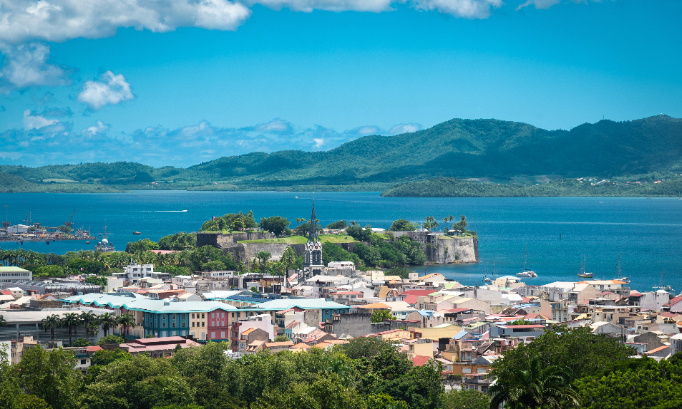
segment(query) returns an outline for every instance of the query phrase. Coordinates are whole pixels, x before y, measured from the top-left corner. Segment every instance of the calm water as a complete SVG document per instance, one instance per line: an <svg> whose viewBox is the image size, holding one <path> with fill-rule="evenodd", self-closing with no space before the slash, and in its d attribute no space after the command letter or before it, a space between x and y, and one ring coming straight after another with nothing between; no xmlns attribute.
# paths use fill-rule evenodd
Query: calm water
<svg viewBox="0 0 682 409"><path fill-rule="evenodd" d="M633 288L645 290L659 284L664 269L666 284L672 284L677 291L682 290L682 201L671 198L383 198L373 192L352 192L348 193L316 193L315 198L317 216L323 225L341 219L375 227L388 228L393 220L400 218L417 221L431 215L442 223L443 216L466 214L470 229L478 232L481 263L474 265L429 267L427 272L440 272L465 284L481 284L484 272L492 273L493 262L499 275L514 274L523 268L524 247L528 247L527 264L541 276L528 283L545 283L558 280L576 280L583 256L587 259L587 270L595 273L595 278L614 278L617 259L620 253L623 275L631 277ZM34 222L56 226L63 224L75 208L74 226L90 228L93 233L101 233L106 220L110 241L122 251L127 242L146 237L155 240L172 233L197 231L204 220L227 213L252 210L256 218L279 215L291 220L310 217L311 194L291 192L217 192L143 191L120 194L0 194L0 205L7 205L8 220L13 224L21 223L29 211ZM82 240L49 243L26 243L22 246L9 243L0 243L3 248L24 248L38 251L63 253L71 250L94 249L94 242L88 245ZM141 236L132 235L133 230L142 232Z"/></svg>

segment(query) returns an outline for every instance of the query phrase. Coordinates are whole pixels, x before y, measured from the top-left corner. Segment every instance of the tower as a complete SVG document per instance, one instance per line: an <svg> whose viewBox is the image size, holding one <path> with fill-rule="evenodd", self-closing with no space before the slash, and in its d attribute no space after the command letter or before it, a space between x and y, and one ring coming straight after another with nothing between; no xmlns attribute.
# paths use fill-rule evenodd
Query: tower
<svg viewBox="0 0 682 409"><path fill-rule="evenodd" d="M314 199L313 197L312 212L310 222L310 230L308 234L307 242L305 245L305 260L303 265L304 269L304 276L309 277L321 274L324 267L322 259L322 245L318 237L317 226L314 203Z"/></svg>

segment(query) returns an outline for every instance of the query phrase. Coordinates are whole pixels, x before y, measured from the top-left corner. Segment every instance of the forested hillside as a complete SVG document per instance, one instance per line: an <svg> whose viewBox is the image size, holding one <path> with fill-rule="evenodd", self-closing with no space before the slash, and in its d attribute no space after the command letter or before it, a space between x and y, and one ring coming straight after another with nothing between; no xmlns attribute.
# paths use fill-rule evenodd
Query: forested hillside
<svg viewBox="0 0 682 409"><path fill-rule="evenodd" d="M635 121L619 122L604 120L594 124L583 124L569 131L560 130L550 131L515 122L494 120L470 120L454 119L425 130L393 136L366 136L325 152L282 151L273 153L256 153L222 158L183 169L170 167L156 168L129 162L45 166L38 168L19 166L1 166L0 174L14 176L6 179L6 191L39 191L52 184L51 190L74 190L76 184L86 189L99 185L114 189L144 189L153 188L223 190L246 189L353 190L386 189L399 183L445 177L462 179L481 178L501 183L527 178L533 180L587 177L610 178L655 173L682 174L682 119L660 115Z"/></svg>

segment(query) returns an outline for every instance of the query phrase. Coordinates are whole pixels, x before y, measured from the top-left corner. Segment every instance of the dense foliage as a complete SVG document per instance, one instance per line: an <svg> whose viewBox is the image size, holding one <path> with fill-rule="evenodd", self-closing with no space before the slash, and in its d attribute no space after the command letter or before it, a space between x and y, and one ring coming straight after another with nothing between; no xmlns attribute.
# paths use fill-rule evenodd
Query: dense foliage
<svg viewBox="0 0 682 409"><path fill-rule="evenodd" d="M172 359L153 359L143 355L132 357L125 352L98 351L93 360L95 364L84 377L74 370L75 360L72 352L63 350L47 352L41 348L31 348L26 352L20 365L15 368L0 363L0 397L6 397L3 408L37 408L36 402L44 402L53 409L74 408L92 409L99 408L143 409L168 407L189 409L214 408L236 409L259 408L297 409L302 408L337 409L434 409L442 407L443 400L451 400L443 391L440 381L439 367L432 364L416 367L393 345L380 340L364 338L328 351L315 348L310 352L249 355L237 360L230 360L224 353L225 343L211 343L202 347L177 350ZM23 396L35 406L21 404Z"/></svg>
<svg viewBox="0 0 682 409"><path fill-rule="evenodd" d="M258 228L258 224L255 220L252 211L249 211L247 215L240 212L236 214L232 213L227 214L220 217L216 217L205 222L199 230L208 232L215 231L213 232L231 231L229 230L238 231Z"/></svg>
<svg viewBox="0 0 682 409"><path fill-rule="evenodd" d="M545 183L526 183L504 184L446 178L430 179L410 182L399 185L382 192L382 196L393 197L537 197L596 196L600 197L617 196L678 196L682 190L682 178L673 176L667 179L653 178L647 177L645 182L633 183L624 180L610 181L582 179L564 179L552 180Z"/></svg>

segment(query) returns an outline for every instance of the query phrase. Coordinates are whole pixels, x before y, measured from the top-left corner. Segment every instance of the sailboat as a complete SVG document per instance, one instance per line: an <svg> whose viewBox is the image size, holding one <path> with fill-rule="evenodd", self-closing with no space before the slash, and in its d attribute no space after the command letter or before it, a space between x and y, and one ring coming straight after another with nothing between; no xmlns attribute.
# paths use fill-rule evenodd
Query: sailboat
<svg viewBox="0 0 682 409"><path fill-rule="evenodd" d="M486 271L484 277L484 281L486 284L491 282L493 280L489 277L488 276L488 271L486 267Z"/></svg>
<svg viewBox="0 0 682 409"><path fill-rule="evenodd" d="M592 272L586 272L586 260L585 255L584 255L582 263L581 262L580 272L578 273L578 277L585 278L593 278L593 276L594 276Z"/></svg>
<svg viewBox="0 0 682 409"><path fill-rule="evenodd" d="M622 276L621 265L621 256L619 252L616 268L617 274L617 280L623 281L624 282L628 284L630 283L630 279L631 278Z"/></svg>
<svg viewBox="0 0 682 409"><path fill-rule="evenodd" d="M516 274L517 277L528 278L532 278L537 277L537 274L533 271L529 269L526 268L527 256L527 244L525 249L524 256L524 260L523 271Z"/></svg>
<svg viewBox="0 0 682 409"><path fill-rule="evenodd" d="M674 290L673 289L671 285L666 285L664 284L665 276L665 271L663 268L659 286L654 286L653 289L656 290L662 290L667 292L671 292Z"/></svg>

